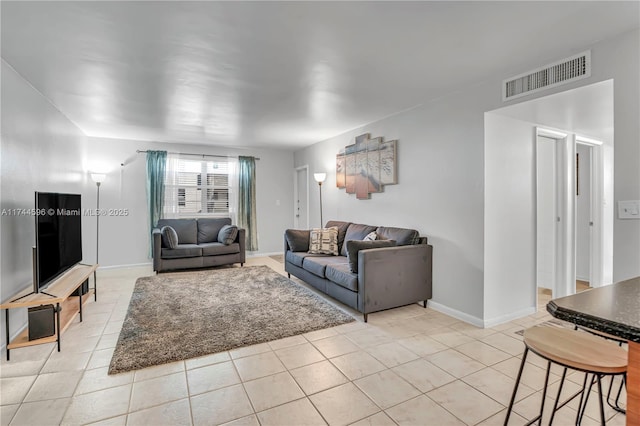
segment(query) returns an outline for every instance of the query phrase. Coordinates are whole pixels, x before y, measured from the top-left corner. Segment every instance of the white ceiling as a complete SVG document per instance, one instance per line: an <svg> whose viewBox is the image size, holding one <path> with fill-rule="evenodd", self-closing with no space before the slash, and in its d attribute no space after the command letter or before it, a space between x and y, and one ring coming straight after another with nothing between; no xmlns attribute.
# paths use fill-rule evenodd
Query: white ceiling
<svg viewBox="0 0 640 426"><path fill-rule="evenodd" d="M593 43L639 26L640 2L323 2L1 2L1 57L89 136L233 146L300 148L509 71L516 74L578 52Z"/></svg>

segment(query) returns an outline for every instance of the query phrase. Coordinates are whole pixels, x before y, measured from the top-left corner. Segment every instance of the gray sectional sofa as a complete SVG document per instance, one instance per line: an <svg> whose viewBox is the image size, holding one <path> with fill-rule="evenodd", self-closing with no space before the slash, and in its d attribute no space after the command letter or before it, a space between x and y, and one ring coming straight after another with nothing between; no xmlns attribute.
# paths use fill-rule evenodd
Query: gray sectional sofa
<svg viewBox="0 0 640 426"><path fill-rule="evenodd" d="M246 259L245 249L246 237L244 228L238 228L235 238L227 244L219 240L219 232L227 225L231 225L231 218L200 218L196 219L160 219L152 232L153 240L153 269L157 272L182 269L210 267L238 263L242 266ZM178 241L176 246L172 248L163 239L161 230L166 226L171 226L176 232Z"/></svg>
<svg viewBox="0 0 640 426"><path fill-rule="evenodd" d="M420 237L417 231L403 228L381 227L335 221L329 221L325 227L338 227L338 255L312 254L308 252L310 234L309 230L286 230L284 244L285 270L290 276L294 275L322 292L363 313L365 323L369 313L420 302L427 306L427 300L432 297L432 259L433 247L427 243L427 237ZM367 244L361 241L373 231L377 236L376 240L389 240L390 246L366 249Z"/></svg>

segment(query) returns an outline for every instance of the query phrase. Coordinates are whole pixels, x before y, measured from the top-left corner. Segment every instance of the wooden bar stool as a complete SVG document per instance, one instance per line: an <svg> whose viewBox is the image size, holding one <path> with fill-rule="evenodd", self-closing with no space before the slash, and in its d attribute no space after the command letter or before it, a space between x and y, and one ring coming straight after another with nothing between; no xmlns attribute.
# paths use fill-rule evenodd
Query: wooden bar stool
<svg viewBox="0 0 640 426"><path fill-rule="evenodd" d="M610 382L606 400L607 404L613 409L621 413L626 414L626 410L619 405L619 401L623 388L626 388L626 378L623 374L620 385L617 392L616 397L613 403L611 401L611 395L613 387L613 376ZM584 326L575 325L575 329L584 331L614 342L621 346L624 344L628 344L627 340L601 331L592 329Z"/></svg>
<svg viewBox="0 0 640 426"><path fill-rule="evenodd" d="M564 367L562 376L549 424L551 425L556 411L579 395L581 396L576 422L579 426L585 410L592 385L596 382L598 389L601 424L605 424L604 408L603 404L601 378L610 375L626 375L627 367L627 352L616 344L587 333L559 327L539 325L525 330L523 337L525 349L504 424L507 425L513 407L519 384L529 350L547 360L547 367L540 411L538 416L526 424L530 425L537 421L541 425L551 365L553 363ZM559 405L559 401L568 368L586 373L582 389ZM588 378L591 374L591 380L587 389Z"/></svg>

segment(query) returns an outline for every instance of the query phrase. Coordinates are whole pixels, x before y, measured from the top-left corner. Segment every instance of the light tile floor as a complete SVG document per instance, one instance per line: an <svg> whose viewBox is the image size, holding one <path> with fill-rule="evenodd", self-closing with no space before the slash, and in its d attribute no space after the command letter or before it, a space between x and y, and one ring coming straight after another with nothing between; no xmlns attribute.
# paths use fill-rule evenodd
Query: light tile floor
<svg viewBox="0 0 640 426"><path fill-rule="evenodd" d="M347 308L358 320L349 324L231 351L112 376L107 375L107 370L126 312L136 278L151 274L150 267L100 271L98 302L87 302L83 324L76 321L63 336L61 353L51 344L13 350L8 363L3 352L0 364L0 419L2 425L100 424L105 425L348 425L502 425L523 350L519 330L552 319L544 308L551 296L542 292L539 296L539 312L489 329L481 329L417 304L369 315L369 323L363 323L359 314ZM544 360L531 355L525 370L510 424L522 424L539 409L544 376ZM556 415L555 425L573 424L577 405L574 401ZM249 259L247 265L267 265L284 275L283 265L271 257ZM595 398L591 398L583 425L598 424L599 413ZM625 417L607 408L608 425L625 425ZM577 373L569 376L571 390L577 389L582 377ZM546 419L555 393L550 392L546 401ZM554 369L550 380L557 387L560 370Z"/></svg>

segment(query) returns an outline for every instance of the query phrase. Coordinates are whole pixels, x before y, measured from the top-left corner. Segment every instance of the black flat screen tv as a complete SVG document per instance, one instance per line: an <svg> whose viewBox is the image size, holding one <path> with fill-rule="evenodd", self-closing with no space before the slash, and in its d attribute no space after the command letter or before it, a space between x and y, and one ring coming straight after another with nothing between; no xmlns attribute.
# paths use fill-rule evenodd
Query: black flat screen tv
<svg viewBox="0 0 640 426"><path fill-rule="evenodd" d="M38 292L44 289L56 278L74 266L82 260L81 209L81 195L73 194L35 192L36 218L36 233L35 274L34 291Z"/></svg>

